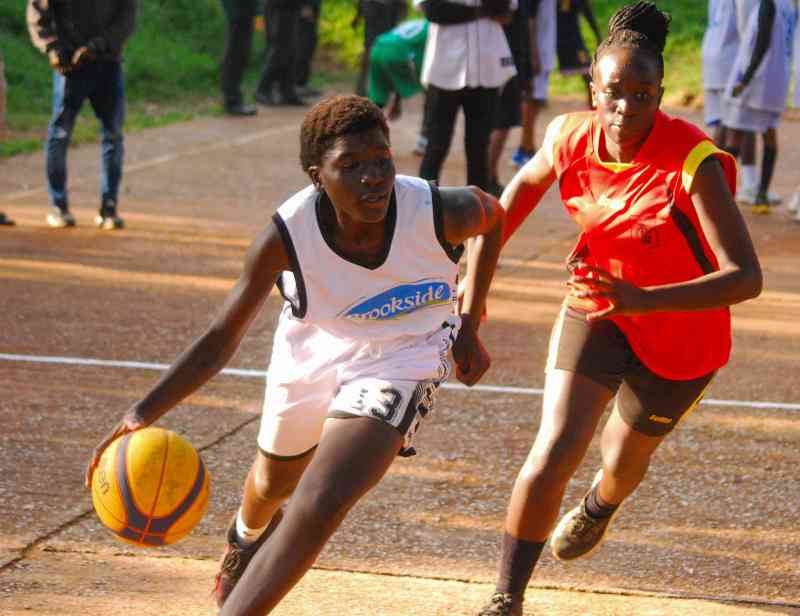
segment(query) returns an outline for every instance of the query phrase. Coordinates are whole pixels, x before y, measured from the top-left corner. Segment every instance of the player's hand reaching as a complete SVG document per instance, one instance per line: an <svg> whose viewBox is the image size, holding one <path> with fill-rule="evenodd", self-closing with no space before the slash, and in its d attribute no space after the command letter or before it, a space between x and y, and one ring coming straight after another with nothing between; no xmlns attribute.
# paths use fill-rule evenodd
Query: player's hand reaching
<svg viewBox="0 0 800 616"><path fill-rule="evenodd" d="M452 349L453 356L456 366L456 378L467 386L471 386L477 383L490 366L491 362L490 356L482 344L477 334L476 328L468 315L462 315L462 325Z"/></svg>
<svg viewBox="0 0 800 616"><path fill-rule="evenodd" d="M147 422L138 415L135 410L129 410L119 422L102 440L95 448L88 466L85 473L85 487L91 488L92 475L99 462L102 455L105 450L114 440L127 434L143 428L147 426Z"/></svg>
<svg viewBox="0 0 800 616"><path fill-rule="evenodd" d="M583 263L573 266L572 275L566 284L569 288L567 302L569 306L586 313L586 319L590 321L604 318L616 314L638 314L646 311L646 305L644 301L645 291L619 278L600 268Z"/></svg>

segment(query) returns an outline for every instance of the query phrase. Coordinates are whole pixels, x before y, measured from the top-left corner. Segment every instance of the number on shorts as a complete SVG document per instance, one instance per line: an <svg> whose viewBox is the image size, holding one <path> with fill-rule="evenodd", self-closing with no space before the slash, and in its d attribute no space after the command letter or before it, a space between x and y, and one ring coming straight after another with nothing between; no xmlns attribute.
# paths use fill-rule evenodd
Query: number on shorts
<svg viewBox="0 0 800 616"><path fill-rule="evenodd" d="M384 399L380 401L381 408L375 407L371 407L369 411L373 416L380 418L387 422L391 422L398 410L403 398L400 392L393 388L388 387L380 390L380 393L385 395Z"/></svg>

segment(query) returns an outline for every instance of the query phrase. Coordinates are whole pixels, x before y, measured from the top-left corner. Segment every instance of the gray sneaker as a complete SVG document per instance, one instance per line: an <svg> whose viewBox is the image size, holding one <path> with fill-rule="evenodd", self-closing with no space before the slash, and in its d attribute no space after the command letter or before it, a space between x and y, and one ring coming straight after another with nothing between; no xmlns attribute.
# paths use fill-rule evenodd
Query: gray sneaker
<svg viewBox="0 0 800 616"><path fill-rule="evenodd" d="M46 219L49 226L55 228L59 228L74 227L76 223L74 218L69 211L65 209L63 210L56 207L53 207L48 215Z"/></svg>
<svg viewBox="0 0 800 616"><path fill-rule="evenodd" d="M571 560L587 556L600 546L611 523L619 510L619 506L611 516L598 519L589 515L586 510L586 503L589 493L581 500L580 505L565 514L556 527L550 539L551 551L554 557L560 560ZM596 475L592 484L592 488L598 484L602 476L602 469Z"/></svg>
<svg viewBox="0 0 800 616"><path fill-rule="evenodd" d="M477 616L522 616L523 599L509 593L495 592L490 599L489 603L482 608Z"/></svg>

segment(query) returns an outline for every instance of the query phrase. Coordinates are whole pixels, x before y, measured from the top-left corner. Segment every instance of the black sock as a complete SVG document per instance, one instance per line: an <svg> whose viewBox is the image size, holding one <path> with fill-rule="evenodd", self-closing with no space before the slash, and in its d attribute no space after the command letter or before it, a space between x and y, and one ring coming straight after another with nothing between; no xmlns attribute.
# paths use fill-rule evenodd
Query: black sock
<svg viewBox="0 0 800 616"><path fill-rule="evenodd" d="M598 492L598 486L595 486L586 497L585 507L587 514L596 519L600 519L609 517L616 511L620 504L614 505L607 503L600 498Z"/></svg>
<svg viewBox="0 0 800 616"><path fill-rule="evenodd" d="M763 152L761 175L759 190L759 195L766 197L768 193L768 189L773 175L777 154L777 148L769 147L764 147Z"/></svg>
<svg viewBox="0 0 800 616"><path fill-rule="evenodd" d="M546 542L537 543L515 538L506 532L503 536L501 546L500 569L496 588L498 592L508 593L522 597Z"/></svg>

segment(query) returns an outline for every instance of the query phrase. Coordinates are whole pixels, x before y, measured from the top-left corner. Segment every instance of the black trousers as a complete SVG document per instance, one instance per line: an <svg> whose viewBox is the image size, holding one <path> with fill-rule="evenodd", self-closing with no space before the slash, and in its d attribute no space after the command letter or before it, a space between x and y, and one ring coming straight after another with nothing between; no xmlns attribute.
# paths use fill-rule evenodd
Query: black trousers
<svg viewBox="0 0 800 616"><path fill-rule="evenodd" d="M267 95L275 84L283 94L293 93L295 86L295 67L297 51L297 33L301 7L299 3L294 0L266 0L264 11L266 26L266 42L267 46L265 60L258 86L258 92Z"/></svg>
<svg viewBox="0 0 800 616"><path fill-rule="evenodd" d="M256 12L256 0L222 0L227 22L226 27L224 52L221 63L220 72L220 84L225 106L234 106L241 103L243 98L240 85L251 54L253 33L253 22Z"/></svg>
<svg viewBox="0 0 800 616"><path fill-rule="evenodd" d="M320 1L308 2L304 5L309 8L313 13L313 18L308 18L302 15L299 19L297 34L297 49L295 69L295 83L298 85L306 85L310 79L313 56L318 43L318 28L320 13Z"/></svg>
<svg viewBox="0 0 800 616"><path fill-rule="evenodd" d="M465 118L465 131L464 142L467 165L467 183L488 191L489 180L488 159L488 148L497 98L497 88L466 88L458 90L445 90L429 84L426 95L425 106L425 135L429 140L421 163L419 175L423 178L438 181L443 163L447 156L450 148L458 109L462 108Z"/></svg>
<svg viewBox="0 0 800 616"><path fill-rule="evenodd" d="M399 20L404 14L402 7L398 3L387 4L379 1L369 0L362 0L361 9L364 22L364 48L360 71L356 86L356 93L360 96L366 96L366 90L368 74L370 50L376 38L381 34L390 30L396 26Z"/></svg>

